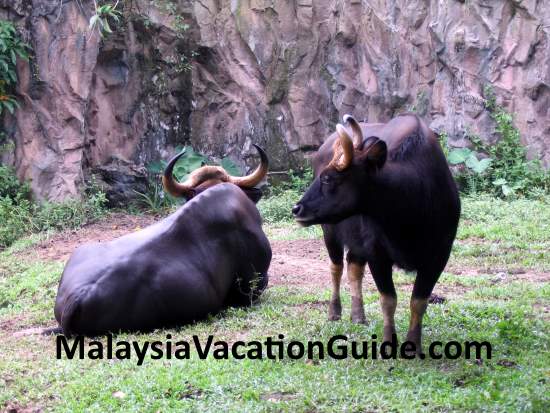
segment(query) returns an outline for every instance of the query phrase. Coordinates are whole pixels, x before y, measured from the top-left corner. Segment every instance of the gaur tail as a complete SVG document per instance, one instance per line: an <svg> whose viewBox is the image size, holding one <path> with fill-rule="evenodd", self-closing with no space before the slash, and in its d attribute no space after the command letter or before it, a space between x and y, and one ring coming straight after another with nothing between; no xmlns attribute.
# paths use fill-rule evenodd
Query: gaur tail
<svg viewBox="0 0 550 413"><path fill-rule="evenodd" d="M42 335L56 335L64 333L61 327L53 327L51 328L45 328L39 333Z"/></svg>
<svg viewBox="0 0 550 413"><path fill-rule="evenodd" d="M85 292L86 292L86 288L81 288L69 296L67 300L61 316L60 325L61 332L66 336L69 337L74 334L74 323L75 319L78 315L80 309L81 299Z"/></svg>

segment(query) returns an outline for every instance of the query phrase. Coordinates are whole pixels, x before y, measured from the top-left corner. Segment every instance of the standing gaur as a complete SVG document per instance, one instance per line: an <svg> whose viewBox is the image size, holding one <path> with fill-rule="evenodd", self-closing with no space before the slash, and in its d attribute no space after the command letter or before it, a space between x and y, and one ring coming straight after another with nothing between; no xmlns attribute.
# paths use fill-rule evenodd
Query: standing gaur
<svg viewBox="0 0 550 413"><path fill-rule="evenodd" d="M352 321L364 322L364 314L361 287L365 263L368 265L380 294L384 328L383 341L391 341L395 332L394 313L398 302L392 276L392 268L394 264L408 271L417 271L410 304L411 315L407 339L415 344L417 352L421 353L421 325L429 297L448 260L459 222L460 202L457 189L436 136L419 117L413 114L402 114L385 124L357 123L352 116L346 115L343 120L351 126L354 141L344 126L337 124L337 131L322 145L313 161L315 179L292 211L297 222L304 226L322 224L326 245L331 261L333 293L329 308L329 319L339 319L341 311L339 289L343 266L343 255L346 248L352 299Z"/></svg>
<svg viewBox="0 0 550 413"><path fill-rule="evenodd" d="M193 172L185 183L177 183L171 175L174 165L182 154L175 157L167 165L163 178L164 188L174 196L183 196L191 200L162 221L141 230L108 242L81 246L71 256L63 272L55 304L55 316L64 335L97 335L120 331L148 331L156 328L177 326L203 319L209 314L214 314L229 306L247 305L257 299L268 284L268 269L272 254L270 245L261 227L261 219L255 204L261 196L261 190L254 188L267 174L268 160L262 149L256 146L261 156L261 165L251 174L244 177L231 177L222 167L204 166Z"/></svg>

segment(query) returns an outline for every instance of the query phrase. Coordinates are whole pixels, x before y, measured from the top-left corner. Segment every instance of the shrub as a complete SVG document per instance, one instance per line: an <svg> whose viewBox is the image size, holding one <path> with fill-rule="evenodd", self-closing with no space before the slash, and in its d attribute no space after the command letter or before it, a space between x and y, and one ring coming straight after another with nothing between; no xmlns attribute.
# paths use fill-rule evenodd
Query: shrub
<svg viewBox="0 0 550 413"><path fill-rule="evenodd" d="M473 194L483 192L502 198L516 196L534 197L538 198L550 192L550 175L542 166L539 160L527 160L526 149L521 143L519 130L513 125L513 116L502 107L496 104L493 92L490 88L486 88L485 92L488 97L487 108L496 124L496 131L500 138L495 144L486 144L476 135L469 136L473 149L463 148L451 150L448 154L448 162L454 165L459 165L463 168L455 177L462 191ZM443 143L443 147L447 146Z"/></svg>
<svg viewBox="0 0 550 413"><path fill-rule="evenodd" d="M49 230L75 229L101 218L105 213L106 196L102 193L96 193L87 197L83 200L70 200L60 203L54 203L46 202L40 205L35 205L33 216L29 219L32 232L37 232Z"/></svg>
<svg viewBox="0 0 550 413"><path fill-rule="evenodd" d="M5 248L21 237L28 234L48 230L60 230L70 228L77 228L101 217L105 212L106 197L103 193L95 190L85 196L83 200L69 200L62 203L52 203L48 202L40 204L32 203L30 199L30 190L28 184L20 184L12 169L4 166L0 166L0 223L0 248Z"/></svg>
<svg viewBox="0 0 550 413"><path fill-rule="evenodd" d="M27 183L21 184L17 178L15 172L12 167L4 166L0 165L0 198L9 197L12 201L16 201L20 199L30 199L30 189Z"/></svg>
<svg viewBox="0 0 550 413"><path fill-rule="evenodd" d="M301 197L307 188L311 183L313 179L313 171L309 168L298 172L291 170L289 172L289 179L279 185L275 186L269 187L264 198L259 202L258 207L265 222L269 223L286 222L290 222L294 220L291 211L293 206Z"/></svg>
<svg viewBox="0 0 550 413"><path fill-rule="evenodd" d="M136 207L143 209L149 212L157 213L172 209L180 203L185 201L182 199L177 199L164 192L161 182L161 177L167 164L164 160L152 162L147 165L148 179L149 184L146 193L135 191L139 198ZM241 175L241 170L230 158L226 157L222 158L219 163L214 161L206 156L195 151L189 146L173 168L173 174L178 181L182 182L186 180L190 173L204 165L220 165L231 175L237 176ZM180 152L185 148L177 147L175 151Z"/></svg>
<svg viewBox="0 0 550 413"><path fill-rule="evenodd" d="M0 115L6 109L12 114L18 105L15 96L11 94L17 81L16 66L17 57L27 60L30 47L19 38L15 26L11 22L0 19Z"/></svg>
<svg viewBox="0 0 550 413"><path fill-rule="evenodd" d="M93 31L97 27L99 33L102 38L107 34L111 34L112 30L109 24L109 20L119 23L122 13L116 9L120 1L118 1L114 4L106 3L108 4L98 4L98 2L94 0L94 6L95 10L89 21L89 29Z"/></svg>
<svg viewBox="0 0 550 413"><path fill-rule="evenodd" d="M265 222L269 223L288 222L292 221L293 217L291 211L292 207L301 197L302 193L292 189L288 189L277 192L277 195L273 194L260 200L258 204L258 208Z"/></svg>
<svg viewBox="0 0 550 413"><path fill-rule="evenodd" d="M30 202L27 200L20 200L16 203L12 198L5 196L7 197L0 197L0 221L3 223L0 226L0 248L8 246L26 233L29 227L29 220L32 215L32 208Z"/></svg>

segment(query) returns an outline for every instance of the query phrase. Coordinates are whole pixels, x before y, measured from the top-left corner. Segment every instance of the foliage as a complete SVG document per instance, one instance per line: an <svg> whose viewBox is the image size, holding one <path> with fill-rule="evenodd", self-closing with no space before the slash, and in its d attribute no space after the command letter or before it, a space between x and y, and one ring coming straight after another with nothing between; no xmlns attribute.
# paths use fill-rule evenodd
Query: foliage
<svg viewBox="0 0 550 413"><path fill-rule="evenodd" d="M292 207L300 198L311 183L313 179L313 172L310 168L306 168L300 171L289 170L289 179L276 186L270 187L265 196L259 203L258 207L266 223L289 222L294 220L291 212Z"/></svg>
<svg viewBox="0 0 550 413"><path fill-rule="evenodd" d="M0 248L9 246L14 241L28 232L29 222L32 215L32 207L30 201L23 199L19 199L15 200L9 197L0 197L0 221L3 223L0 227Z"/></svg>
<svg viewBox="0 0 550 413"><path fill-rule="evenodd" d="M171 209L177 202L175 198L165 193L159 180L155 177L152 181L150 178L146 193L135 191L138 196L139 201L137 207L152 213L159 213Z"/></svg>
<svg viewBox="0 0 550 413"><path fill-rule="evenodd" d="M97 26L100 36L102 37L106 34L112 33L112 30L109 24L109 19L113 20L118 23L122 14L117 8L119 1L114 4L109 2L105 2L105 4L100 4L95 0L94 1L94 13L89 21L89 27L92 32Z"/></svg>
<svg viewBox="0 0 550 413"><path fill-rule="evenodd" d="M437 133L438 140L445 156L447 158L449 155L448 135L445 131L442 132L438 134Z"/></svg>
<svg viewBox="0 0 550 413"><path fill-rule="evenodd" d="M73 229L78 228L90 222L97 220L105 214L105 209L106 199L105 194L99 192L85 197L84 200L79 200L73 199L58 203L47 202L34 206L34 213L30 220L31 232L37 232L51 230Z"/></svg>
<svg viewBox="0 0 550 413"><path fill-rule="evenodd" d="M179 159L173 169L173 173L178 181L182 181L186 179L190 173L202 166L207 164L208 158L200 153L194 151L194 149L190 147L181 148L177 147L175 151L179 152L186 151ZM166 160L162 160L150 163L147 167L147 169L150 173L161 176L168 163Z"/></svg>
<svg viewBox="0 0 550 413"><path fill-rule="evenodd" d="M456 177L463 192L470 193L484 192L499 197L525 196L530 197L537 197L550 192L550 175L542 166L539 160L527 160L526 149L521 143L519 130L513 125L513 116L502 107L497 105L490 89L486 89L486 93L489 97L487 107L496 125L496 131L500 138L495 143L489 144L484 143L479 137L474 135L470 136L473 149L464 148L454 149L448 152L447 158L450 164L462 166L461 171Z"/></svg>
<svg viewBox="0 0 550 413"><path fill-rule="evenodd" d="M173 207L180 201L164 192L161 182L161 177L168 162L164 160L160 160L151 163L147 166L149 186L145 193L137 192L140 201L138 206L150 212L158 213ZM178 152L186 151L179 159L173 169L173 174L179 182L185 181L191 172L207 164L217 164L224 168L230 175L239 176L241 173L240 168L228 157L224 157L218 162L211 161L208 157L197 152L191 147L180 148L179 146L176 150Z"/></svg>
<svg viewBox="0 0 550 413"><path fill-rule="evenodd" d="M258 208L265 222L273 224L277 223L294 221L291 211L292 207L301 197L301 193L295 190L287 189L288 190L278 191L277 194L272 194L261 199L258 204Z"/></svg>
<svg viewBox="0 0 550 413"><path fill-rule="evenodd" d="M184 37L184 33L189 29L189 25L185 23L181 13L178 12L175 2L163 0L153 0L151 3L161 11L173 17L174 23L174 29L178 38L183 39Z"/></svg>
<svg viewBox="0 0 550 413"><path fill-rule="evenodd" d="M474 151L468 148L459 148L449 151L447 159L451 165L462 165L463 168L460 174L458 174L457 179L461 188L466 192L476 193L484 188L483 183L486 176L487 169L491 166L492 160L491 158L478 158L478 154Z"/></svg>
<svg viewBox="0 0 550 413"><path fill-rule="evenodd" d="M291 190L299 193L303 193L313 181L313 170L310 168L305 168L299 171L295 171L291 169L289 172L289 180L282 183L279 187L283 190Z"/></svg>
<svg viewBox="0 0 550 413"><path fill-rule="evenodd" d="M0 165L0 198L3 198L7 197L13 200L24 199L30 199L30 186L26 183L22 184L17 178L15 172L12 167Z"/></svg>
<svg viewBox="0 0 550 413"><path fill-rule="evenodd" d="M18 35L15 26L11 22L0 19L0 114L6 109L12 114L18 105L16 98L12 93L14 87L17 81L16 64L17 56L28 61L30 46L21 40Z"/></svg>
<svg viewBox="0 0 550 413"><path fill-rule="evenodd" d="M0 248L6 247L25 234L34 233L50 230L59 230L67 228L77 228L102 216L105 210L106 199L103 193L96 191L86 196L84 200L69 200L62 203L55 203L47 202L40 204L32 203L30 197L30 189L27 183L21 184L17 179L13 170L8 167L0 166L0 221L2 225L0 229Z"/></svg>

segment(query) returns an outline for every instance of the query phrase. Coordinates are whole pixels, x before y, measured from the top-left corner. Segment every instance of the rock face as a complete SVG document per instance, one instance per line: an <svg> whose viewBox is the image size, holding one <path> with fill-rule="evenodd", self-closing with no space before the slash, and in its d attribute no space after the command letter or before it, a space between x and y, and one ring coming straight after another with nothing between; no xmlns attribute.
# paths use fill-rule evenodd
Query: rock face
<svg viewBox="0 0 550 413"><path fill-rule="evenodd" d="M29 178L38 197L56 199L77 195L86 178L94 171L113 165L132 163L138 168L159 157L166 158L177 144L191 143L198 151L217 157L228 155L243 166L253 162L252 142L264 145L273 161L272 170L282 170L301 164L306 156L317 148L345 112L373 122L386 121L401 111L414 110L426 118L435 131L447 133L451 145L464 146L470 133L494 141L494 124L484 106L488 84L500 103L515 114L515 122L532 157L542 157L548 167L550 160L550 9L543 0L470 0L466 1L394 0L301 0L285 1L265 0L135 1L124 7L124 24L103 39L87 27L94 2L60 2L56 0L0 0L0 17L15 20L33 47L37 58L19 64L21 107L14 118L4 119L5 128L17 145L13 159L21 177ZM188 72L181 56L195 53ZM190 30L181 31L184 22Z"/></svg>

